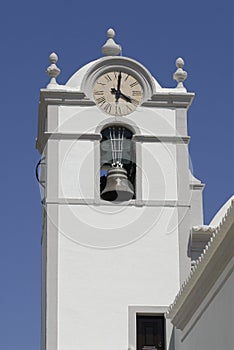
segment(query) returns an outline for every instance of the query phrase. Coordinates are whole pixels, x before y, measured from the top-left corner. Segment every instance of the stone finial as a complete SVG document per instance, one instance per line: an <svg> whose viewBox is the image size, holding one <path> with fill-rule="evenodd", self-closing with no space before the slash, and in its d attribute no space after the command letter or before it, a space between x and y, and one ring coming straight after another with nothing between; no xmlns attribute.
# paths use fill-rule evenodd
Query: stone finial
<svg viewBox="0 0 234 350"><path fill-rule="evenodd" d="M183 83L184 81L187 77L187 72L183 70L184 62L184 60L183 59L179 57L176 61L176 65L177 69L173 76L174 80L176 80L178 82L177 87L179 89L185 89Z"/></svg>
<svg viewBox="0 0 234 350"><path fill-rule="evenodd" d="M106 42L102 47L102 53L106 56L116 56L120 54L122 50L120 45L116 44L114 40L115 32L112 28L111 28L107 30L107 36L108 38Z"/></svg>
<svg viewBox="0 0 234 350"><path fill-rule="evenodd" d="M58 60L58 58L57 54L53 52L53 53L50 54L49 59L49 60L51 64L47 69L46 71L48 75L51 79L49 85L48 83L47 88L50 88L52 84L53 85L57 85L56 77L60 74L60 70L57 66L56 64Z"/></svg>

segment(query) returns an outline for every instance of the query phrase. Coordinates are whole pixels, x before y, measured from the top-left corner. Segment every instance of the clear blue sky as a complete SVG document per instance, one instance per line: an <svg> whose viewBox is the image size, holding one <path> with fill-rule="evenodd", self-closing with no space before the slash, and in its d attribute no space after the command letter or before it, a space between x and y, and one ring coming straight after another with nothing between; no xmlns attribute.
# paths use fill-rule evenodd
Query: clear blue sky
<svg viewBox="0 0 234 350"><path fill-rule="evenodd" d="M45 72L48 65L48 56L53 51L58 52L61 74L57 80L63 85L77 69L89 61L101 56L101 47L105 41L105 32L110 26L116 30L116 41L123 46L123 55L137 59L147 67L163 87L175 87L172 75L175 70L174 60L179 56L184 58L188 78L185 84L188 90L196 93L196 97L190 109L188 120L191 139L190 151L195 175L206 184L204 195L205 223L208 223L219 208L233 193L233 107L231 102L233 98L232 54L233 44L233 12L231 1L162 1L154 0L136 1L108 1L46 0L36 1L23 0L4 2L1 6L0 20L1 64L1 163L1 246L0 337L0 348L6 350L37 350L40 346L40 263L41 209L39 189L33 172L40 156L35 149L35 141L37 130L37 112L39 96L39 89L45 87L49 80Z"/></svg>

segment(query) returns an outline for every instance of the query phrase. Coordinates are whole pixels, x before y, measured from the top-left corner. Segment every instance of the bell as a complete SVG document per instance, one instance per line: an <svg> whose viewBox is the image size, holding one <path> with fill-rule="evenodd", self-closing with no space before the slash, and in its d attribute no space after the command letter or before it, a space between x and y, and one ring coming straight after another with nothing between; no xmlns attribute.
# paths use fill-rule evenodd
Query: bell
<svg viewBox="0 0 234 350"><path fill-rule="evenodd" d="M101 198L104 200L109 201L127 201L133 198L134 194L133 186L127 177L127 172L124 168L120 167L112 167L108 172L106 185L104 189L101 194Z"/></svg>

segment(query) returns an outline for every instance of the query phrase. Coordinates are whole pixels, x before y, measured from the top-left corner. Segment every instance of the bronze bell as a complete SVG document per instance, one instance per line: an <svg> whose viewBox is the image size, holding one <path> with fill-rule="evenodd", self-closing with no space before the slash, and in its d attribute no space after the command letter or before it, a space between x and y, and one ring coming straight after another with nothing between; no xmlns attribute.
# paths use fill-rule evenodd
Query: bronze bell
<svg viewBox="0 0 234 350"><path fill-rule="evenodd" d="M133 186L130 181L129 181L127 176L127 172L124 168L120 167L112 167L108 172L106 185L104 189L101 194L101 198L104 200L109 201L127 201L133 198L134 194Z"/></svg>

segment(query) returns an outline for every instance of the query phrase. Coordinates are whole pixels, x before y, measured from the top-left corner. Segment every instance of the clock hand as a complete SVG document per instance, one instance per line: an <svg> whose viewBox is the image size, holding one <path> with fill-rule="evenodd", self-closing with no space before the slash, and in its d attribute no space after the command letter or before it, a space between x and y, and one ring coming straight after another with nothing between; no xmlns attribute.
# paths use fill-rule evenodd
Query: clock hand
<svg viewBox="0 0 234 350"><path fill-rule="evenodd" d="M116 97L116 101L117 103L120 97L128 102L130 102L131 104L132 100L132 99L124 94L119 90L114 89L116 88L111 88L111 92L113 95L114 93Z"/></svg>
<svg viewBox="0 0 234 350"><path fill-rule="evenodd" d="M120 90L116 90L115 88L111 88L111 94L115 94L116 101L117 103L120 97L120 93L121 94Z"/></svg>
<svg viewBox="0 0 234 350"><path fill-rule="evenodd" d="M117 103L120 97L120 92L121 94L120 90L121 80L122 77L121 72L119 72L117 86L116 94L115 95L116 101Z"/></svg>
<svg viewBox="0 0 234 350"><path fill-rule="evenodd" d="M119 92L121 98L122 98L128 102L130 102L131 104L132 100L132 99L121 92Z"/></svg>
<svg viewBox="0 0 234 350"><path fill-rule="evenodd" d="M120 92L121 78L122 78L121 73L122 72L119 72L117 86L117 91Z"/></svg>

